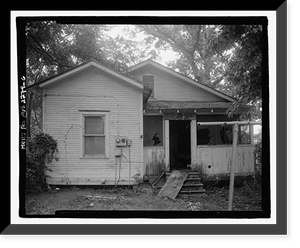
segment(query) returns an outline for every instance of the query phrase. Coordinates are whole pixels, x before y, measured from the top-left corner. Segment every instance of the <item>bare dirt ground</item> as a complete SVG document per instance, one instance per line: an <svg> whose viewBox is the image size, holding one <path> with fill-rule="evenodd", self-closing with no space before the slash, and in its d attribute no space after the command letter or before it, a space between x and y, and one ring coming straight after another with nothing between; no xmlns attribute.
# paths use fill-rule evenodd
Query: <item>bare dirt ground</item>
<svg viewBox="0 0 300 248"><path fill-rule="evenodd" d="M151 194L126 187L94 189L90 188L64 187L66 188L54 188L46 192L35 194L26 195L25 206L27 215L44 215L55 214L55 210L151 210L163 210L168 211L172 210L187 211L226 211L228 203L228 187L215 187L207 188L204 194L196 196L178 197L174 200L158 197L156 193ZM261 211L261 197L260 188L254 185L246 184L243 187L235 188L233 202L233 210L238 211Z"/></svg>

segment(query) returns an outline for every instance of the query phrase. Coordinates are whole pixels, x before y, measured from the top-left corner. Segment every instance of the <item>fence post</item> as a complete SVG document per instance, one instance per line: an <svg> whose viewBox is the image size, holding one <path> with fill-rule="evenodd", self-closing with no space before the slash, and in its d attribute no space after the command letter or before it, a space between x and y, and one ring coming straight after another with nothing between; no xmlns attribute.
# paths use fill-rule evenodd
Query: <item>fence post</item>
<svg viewBox="0 0 300 248"><path fill-rule="evenodd" d="M233 127L233 141L232 158L232 162L230 172L230 181L229 194L228 207L228 211L232 211L233 196L234 186L234 176L235 172L236 154L237 141L238 131L238 125L236 122Z"/></svg>

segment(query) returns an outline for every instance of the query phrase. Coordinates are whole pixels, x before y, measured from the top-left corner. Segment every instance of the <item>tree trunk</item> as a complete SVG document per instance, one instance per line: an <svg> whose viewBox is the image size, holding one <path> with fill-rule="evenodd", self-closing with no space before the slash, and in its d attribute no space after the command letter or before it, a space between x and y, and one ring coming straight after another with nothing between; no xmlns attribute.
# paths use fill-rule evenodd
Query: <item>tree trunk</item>
<svg viewBox="0 0 300 248"><path fill-rule="evenodd" d="M27 100L27 119L26 117L27 124L26 128L27 130L27 137L30 138L31 136L31 105L32 101L33 93L30 93L30 95L28 91L27 90L27 95L28 93L29 95L29 96Z"/></svg>

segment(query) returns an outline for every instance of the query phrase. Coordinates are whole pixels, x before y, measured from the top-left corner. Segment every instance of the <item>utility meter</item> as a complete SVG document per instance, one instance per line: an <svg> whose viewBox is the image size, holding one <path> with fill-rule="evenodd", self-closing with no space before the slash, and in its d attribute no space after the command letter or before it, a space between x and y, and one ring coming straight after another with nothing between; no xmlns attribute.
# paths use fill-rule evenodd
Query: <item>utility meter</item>
<svg viewBox="0 0 300 248"><path fill-rule="evenodd" d="M127 138L123 136L120 136L116 137L115 143L116 141L116 147L126 147L126 144Z"/></svg>
<svg viewBox="0 0 300 248"><path fill-rule="evenodd" d="M127 139L126 144L129 148L130 145L131 147L132 141L131 139Z"/></svg>

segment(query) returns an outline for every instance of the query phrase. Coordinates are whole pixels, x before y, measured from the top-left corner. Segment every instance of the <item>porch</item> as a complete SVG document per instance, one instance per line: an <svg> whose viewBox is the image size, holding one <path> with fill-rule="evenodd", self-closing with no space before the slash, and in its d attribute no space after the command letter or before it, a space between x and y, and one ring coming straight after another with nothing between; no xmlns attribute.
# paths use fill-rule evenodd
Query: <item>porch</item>
<svg viewBox="0 0 300 248"><path fill-rule="evenodd" d="M231 121L238 118L238 114L231 119L227 119L225 106L221 106L220 103L208 103L195 105L196 103L187 104L187 102L183 102L172 107L164 105L159 107L158 101L153 105L148 105L144 110L144 130L143 165L144 177L148 179L154 178L163 170L170 173L174 170L185 170L198 172L202 177L209 178L215 178L229 175L232 161L232 131L232 126L226 125L205 126L202 122L210 122ZM250 125L240 125L237 149L235 173L238 176L248 175L254 172L254 156L253 127Z"/></svg>

